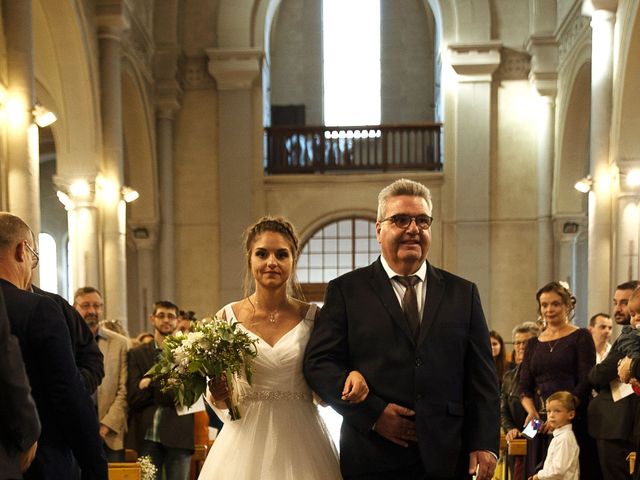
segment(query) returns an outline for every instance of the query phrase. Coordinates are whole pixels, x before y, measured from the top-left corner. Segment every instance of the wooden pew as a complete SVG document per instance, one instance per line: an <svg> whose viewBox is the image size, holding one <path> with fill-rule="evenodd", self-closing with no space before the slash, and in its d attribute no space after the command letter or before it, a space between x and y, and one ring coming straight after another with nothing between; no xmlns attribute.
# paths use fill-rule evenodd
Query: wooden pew
<svg viewBox="0 0 640 480"><path fill-rule="evenodd" d="M123 463L108 463L108 480L141 480L141 467L139 463L134 463L127 462Z"/></svg>

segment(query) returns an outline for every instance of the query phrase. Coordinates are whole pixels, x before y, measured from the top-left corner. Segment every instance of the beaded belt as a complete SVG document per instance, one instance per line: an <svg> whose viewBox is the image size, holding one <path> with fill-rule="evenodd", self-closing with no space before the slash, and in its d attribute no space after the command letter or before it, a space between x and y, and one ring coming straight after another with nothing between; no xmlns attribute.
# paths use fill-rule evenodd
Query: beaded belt
<svg viewBox="0 0 640 480"><path fill-rule="evenodd" d="M241 401L269 401L292 400L304 400L311 401L311 395L304 392L267 391L254 391L246 394L241 397Z"/></svg>

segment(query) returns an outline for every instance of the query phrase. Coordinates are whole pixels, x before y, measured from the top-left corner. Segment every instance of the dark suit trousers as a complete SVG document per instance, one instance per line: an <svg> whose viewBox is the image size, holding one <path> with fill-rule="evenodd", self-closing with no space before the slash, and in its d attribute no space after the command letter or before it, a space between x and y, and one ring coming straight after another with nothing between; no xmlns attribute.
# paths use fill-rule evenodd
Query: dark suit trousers
<svg viewBox="0 0 640 480"><path fill-rule="evenodd" d="M629 453L634 450L632 442L624 440L610 439L597 439L596 441L601 471L603 479L627 479L631 478L629 471L629 465L626 458Z"/></svg>
<svg viewBox="0 0 640 480"><path fill-rule="evenodd" d="M409 466L399 470L362 474L364 475L344 476L344 480L469 480L471 477L467 474L468 462L468 456L464 460L459 462L456 475L452 477L438 477L428 476L422 464L422 463Z"/></svg>

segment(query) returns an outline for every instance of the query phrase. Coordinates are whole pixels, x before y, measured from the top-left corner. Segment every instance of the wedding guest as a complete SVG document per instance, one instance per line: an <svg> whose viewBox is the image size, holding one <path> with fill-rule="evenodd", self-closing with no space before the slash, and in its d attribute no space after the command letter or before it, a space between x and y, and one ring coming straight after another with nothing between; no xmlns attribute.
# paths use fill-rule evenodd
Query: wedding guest
<svg viewBox="0 0 640 480"><path fill-rule="evenodd" d="M224 383L212 379L209 386L210 394L209 399L225 423L208 456L200 476L201 480L226 479L294 480L301 478L308 480L341 479L336 453L312 398L312 393L302 374L303 353L317 315L317 306L304 302L295 274L299 251L298 238L291 223L279 217L264 217L246 230L244 244L246 256L245 297L227 305L217 315L229 321L236 321L257 343L258 356L252 362L255 372L250 386L244 378L238 378L236 385L243 411L241 420L230 421L224 401L230 395ZM366 398L368 389L358 372L351 372L342 382L337 392L345 403L359 402Z"/></svg>
<svg viewBox="0 0 640 480"><path fill-rule="evenodd" d="M551 394L546 402L547 422L552 429L553 434L543 468L530 478L530 480L580 480L579 453L580 449L573 432L571 422L575 417L578 400L574 395L566 391L562 391Z"/></svg>
<svg viewBox="0 0 640 480"><path fill-rule="evenodd" d="M173 394L162 392L159 384L146 374L155 363L164 343L164 338L176 332L179 307L170 301L159 301L154 304L149 320L154 330L154 340L129 350L128 359L127 397L130 411L129 428L126 439L127 447L136 450L140 456L148 455L157 469L156 479L177 480L188 480L191 456L194 451L194 424L193 415L178 415L176 408L176 399Z"/></svg>
<svg viewBox="0 0 640 480"><path fill-rule="evenodd" d="M495 365L499 381L501 383L505 373L511 367L508 361L503 339L497 331L491 330L489 333L493 358Z"/></svg>
<svg viewBox="0 0 640 480"><path fill-rule="evenodd" d="M153 333L147 332L141 332L141 333L137 335L132 343L136 344L132 346L139 346L139 345L148 343L153 341L154 337Z"/></svg>
<svg viewBox="0 0 640 480"><path fill-rule="evenodd" d="M575 434L580 446L580 469L583 479L600 478L599 467L594 442L587 432L586 412L591 393L588 377L589 371L595 364L595 347L589 331L575 326L571 320L575 305L575 299L567 287L558 282L550 282L541 288L536 295L539 313L546 325L546 329L536 338L530 339L526 347L523 362L520 369L520 384L521 402L527 413L526 423L535 418L545 420L543 408L546 400L552 393L562 390L569 391L578 398L580 402L574 423ZM528 471L535 471L538 463L544 460L549 442L548 433L551 427L545 422L541 433L528 443L527 456Z"/></svg>
<svg viewBox="0 0 640 480"><path fill-rule="evenodd" d="M4 296L12 333L18 340L42 427L35 459L24 475L25 480L47 478L72 479L74 472L74 456L82 471L82 478L94 480L107 479L107 463L102 448L95 408L90 398L74 359L69 332L62 311L51 299L28 291L31 283L32 270L37 267L39 259L34 234L22 219L7 212L0 212L0 289Z"/></svg>
<svg viewBox="0 0 640 480"><path fill-rule="evenodd" d="M537 337L539 333L539 327L533 322L526 322L513 328L514 356L515 366L506 372L503 378L501 391L500 412L500 423L505 433L506 441L509 442L520 437L524 426L527 413L520 401L519 390L520 367L523 360L527 342L530 338ZM520 479L527 473L524 469L524 460L522 456L509 457L509 467L512 471L511 478Z"/></svg>
<svg viewBox="0 0 640 480"><path fill-rule="evenodd" d="M304 369L307 380L319 396L343 416L341 431L341 467L344 478L466 478L472 471L481 480L491 479L495 469L499 437L499 388L490 346L489 335L477 288L473 283L433 266L426 260L430 245L433 209L429 190L423 184L400 178L379 193L376 232L382 256L369 266L343 275L328 283L324 304L306 350ZM338 392L352 367L362 373L371 390L364 402L354 405L343 403Z"/></svg>
<svg viewBox="0 0 640 480"><path fill-rule="evenodd" d="M592 335L596 351L596 364L600 363L605 359L611 348L611 344L609 340L611 337L613 324L609 315L605 313L597 313L591 317L588 328Z"/></svg>
<svg viewBox="0 0 640 480"><path fill-rule="evenodd" d="M121 462L125 461L124 443L127 421L127 396L126 392L127 374L127 352L129 348L129 339L107 328L102 320L104 309L104 304L101 293L94 287L87 286L77 289L74 295L74 307L82 317L91 331L104 357L105 376L96 393L96 402L100 427L99 431L104 443L104 448L109 462Z"/></svg>
<svg viewBox="0 0 640 480"><path fill-rule="evenodd" d="M194 311L188 311L180 310L178 317L178 330L184 333L190 332L191 327L191 322L196 321L197 319Z"/></svg>

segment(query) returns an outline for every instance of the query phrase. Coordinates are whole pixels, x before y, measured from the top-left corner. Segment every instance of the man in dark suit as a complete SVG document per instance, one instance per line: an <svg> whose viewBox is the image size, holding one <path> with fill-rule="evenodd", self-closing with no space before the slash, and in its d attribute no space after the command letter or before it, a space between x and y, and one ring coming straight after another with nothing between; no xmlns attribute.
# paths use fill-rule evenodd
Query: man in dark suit
<svg viewBox="0 0 640 480"><path fill-rule="evenodd" d="M10 326L5 307L4 297L0 289L0 393L0 459L0 479L18 479L22 477L22 472L27 469L33 460L37 446L37 440L40 434L40 424L35 405L30 393L30 387L26 374L18 341L10 332Z"/></svg>
<svg viewBox="0 0 640 480"><path fill-rule="evenodd" d="M128 367L127 390L127 397L129 405L129 428L126 439L127 447L136 450L140 456L149 455L158 470L158 477L162 474L163 468L167 480L188 480L191 457L194 450L194 422L193 415L179 416L176 411L175 396L161 391L160 386L146 374L156 362L161 350L165 337L175 332L177 327L179 308L170 301L158 301L154 305L150 321L154 329L154 341L139 346L129 350L127 358Z"/></svg>
<svg viewBox="0 0 640 480"><path fill-rule="evenodd" d="M491 352L488 331L476 285L430 265L426 259L431 240L430 231L432 206L428 189L418 183L402 178L380 191L376 231L383 255L370 266L353 271L330 282L327 288L324 306L316 323L305 353L304 374L312 389L343 416L340 445L342 472L345 478L462 479L477 471L479 480L490 480L495 469L499 438L499 394L497 378ZM350 369L360 371L368 382L370 393L364 402L354 405L341 400L342 387Z"/></svg>
<svg viewBox="0 0 640 480"><path fill-rule="evenodd" d="M589 403L588 410L588 423L589 433L596 441L600 465L603 477L607 479L630 478L628 463L626 458L630 452L634 450L634 427L638 404L638 397L634 394L629 395L617 401L612 400L611 381L616 382L619 386L618 375L618 362L626 356L620 349L616 340L604 360L593 367L589 374L589 381L598 393ZM632 292L640 283L634 280L618 285L614 294L614 317L617 325L629 325L630 317L627 306Z"/></svg>
<svg viewBox="0 0 640 480"><path fill-rule="evenodd" d="M37 266L38 258L34 236L29 228L19 217L5 212L0 212L0 288L4 295L12 332L18 339L37 410L42 424L42 430L35 459L24 475L24 479L73 479L73 456L77 461L82 471L82 479L107 479L107 464L101 446L95 409L74 361L69 332L63 316L58 306L48 298L27 291L31 282L32 269Z"/></svg>

